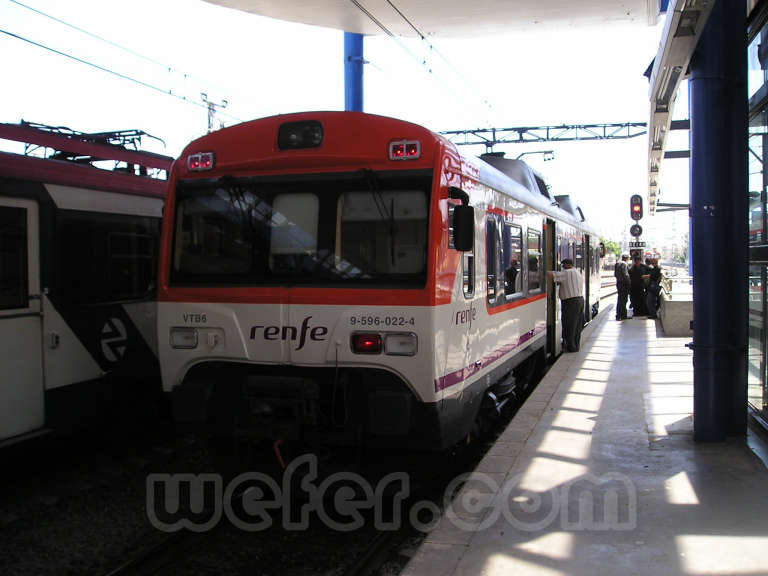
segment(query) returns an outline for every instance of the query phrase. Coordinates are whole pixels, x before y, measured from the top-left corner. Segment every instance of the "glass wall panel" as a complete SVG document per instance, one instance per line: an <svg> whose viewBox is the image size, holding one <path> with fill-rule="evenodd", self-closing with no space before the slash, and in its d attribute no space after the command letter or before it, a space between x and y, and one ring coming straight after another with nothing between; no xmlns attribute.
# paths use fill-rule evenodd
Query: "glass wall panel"
<svg viewBox="0 0 768 576"><path fill-rule="evenodd" d="M751 265L749 271L749 329L748 352L748 401L756 410L763 410L766 406L767 401L766 392L766 372L765 309L765 295L764 288L768 267L760 265Z"/></svg>
<svg viewBox="0 0 768 576"><path fill-rule="evenodd" d="M768 61L766 58L766 43L763 37L766 33L766 27L755 37L748 46L748 98L752 98L766 82L766 68L768 68Z"/></svg>
<svg viewBox="0 0 768 576"><path fill-rule="evenodd" d="M766 184L768 184L768 174L765 169L766 153L768 149L768 124L765 110L750 117L748 143L749 147L748 156L749 175L748 180L749 208L748 220L749 232L749 241L752 245L764 243L766 236Z"/></svg>
<svg viewBox="0 0 768 576"><path fill-rule="evenodd" d="M768 25L758 23L768 21L759 14L751 14L752 23L748 31L749 44L747 53L749 113L748 142L748 188L749 200L748 223L751 260L749 270L748 289L749 299L748 324L748 403L768 419L768 392L767 371L768 335L765 328L768 311L766 304L766 293L764 289L768 275L766 256L768 252L768 230L766 212L768 173L766 166L768 156ZM755 8L765 13L767 4L748 1L748 12Z"/></svg>

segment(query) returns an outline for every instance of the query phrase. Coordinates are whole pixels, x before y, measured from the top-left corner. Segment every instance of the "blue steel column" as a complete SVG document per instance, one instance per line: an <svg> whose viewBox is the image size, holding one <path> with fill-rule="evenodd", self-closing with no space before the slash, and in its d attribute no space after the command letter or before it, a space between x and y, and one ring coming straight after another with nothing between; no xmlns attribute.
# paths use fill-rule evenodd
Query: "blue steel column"
<svg viewBox="0 0 768 576"><path fill-rule="evenodd" d="M747 221L747 101L746 78L746 32L743 0L717 0L690 64L691 146L691 239L694 280L693 326L694 374L694 438L698 441L722 441L729 435L746 434L747 386L747 278L748 270Z"/></svg>
<svg viewBox="0 0 768 576"><path fill-rule="evenodd" d="M345 111L363 111L363 35L345 32L344 35L344 41L345 91Z"/></svg>

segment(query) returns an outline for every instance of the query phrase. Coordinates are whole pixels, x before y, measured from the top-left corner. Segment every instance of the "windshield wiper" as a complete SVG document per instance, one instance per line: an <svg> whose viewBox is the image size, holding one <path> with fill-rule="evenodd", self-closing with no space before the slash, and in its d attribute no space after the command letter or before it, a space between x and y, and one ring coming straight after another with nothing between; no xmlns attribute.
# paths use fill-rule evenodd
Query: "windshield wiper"
<svg viewBox="0 0 768 576"><path fill-rule="evenodd" d="M362 172L368 186L377 209L382 220L389 223L391 264L394 266L396 262L395 230L396 226L394 215L394 197L391 198L389 212L387 209L386 203L381 193L379 180L374 171L370 169L364 168Z"/></svg>

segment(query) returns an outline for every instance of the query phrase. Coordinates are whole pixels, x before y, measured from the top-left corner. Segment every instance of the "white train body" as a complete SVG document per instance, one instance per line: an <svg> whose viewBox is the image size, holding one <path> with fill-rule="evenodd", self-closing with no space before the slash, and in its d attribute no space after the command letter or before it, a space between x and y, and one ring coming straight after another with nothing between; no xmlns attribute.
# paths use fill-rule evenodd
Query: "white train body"
<svg viewBox="0 0 768 576"><path fill-rule="evenodd" d="M585 271L588 312L595 312L599 286L598 238L578 218L556 206L522 162L515 165L531 176L534 191L480 160L462 158L447 140L410 123L356 113L310 113L260 120L223 130L191 143L173 169L164 220L159 290L158 333L163 387L171 396L178 421L205 426L214 436L244 436L260 439L299 439L318 443L396 445L442 450L467 437L485 400L513 392L516 372L529 361L559 354L559 305L544 272L568 255ZM302 122L322 126L322 143L310 148L280 149L280 126L301 126ZM461 252L452 247L459 231L453 215L461 204L473 207L472 247ZM322 224L309 223L315 203L332 224L324 250ZM248 201L248 226L238 216L222 223L222 215ZM412 159L399 159L391 143L419 148ZM255 239L269 245L270 255L252 269L262 249ZM369 138L346 147L343 136L367 134ZM212 159L208 170L192 167L202 157ZM359 246L341 244L356 233ZM399 275L375 274L396 266ZM293 236L292 244L280 236L286 228ZM284 258L302 270L282 268ZM231 148L248 140L253 149ZM334 190L336 174L345 192ZM336 194L324 205L323 194ZM211 206L228 206L217 213Z"/></svg>

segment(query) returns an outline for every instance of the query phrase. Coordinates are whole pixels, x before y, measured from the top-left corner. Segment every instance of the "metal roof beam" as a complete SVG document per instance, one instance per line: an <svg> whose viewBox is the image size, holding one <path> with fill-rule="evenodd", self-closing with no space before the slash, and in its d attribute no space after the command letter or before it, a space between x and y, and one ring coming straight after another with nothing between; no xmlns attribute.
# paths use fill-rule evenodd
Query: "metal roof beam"
<svg viewBox="0 0 768 576"><path fill-rule="evenodd" d="M627 122L623 123L582 124L551 126L534 126L445 131L440 133L457 145L484 145L488 148L503 144L514 144L538 142L547 142L591 140L608 140L633 138L647 133L646 122Z"/></svg>
<svg viewBox="0 0 768 576"><path fill-rule="evenodd" d="M658 52L655 58L650 78L650 114L648 151L649 212L652 216L656 210L658 190L658 175L665 148L667 135L670 129L689 129L689 121L684 128L671 119L679 83L687 76L689 63L710 13L715 0L673 0L668 8L666 20Z"/></svg>

